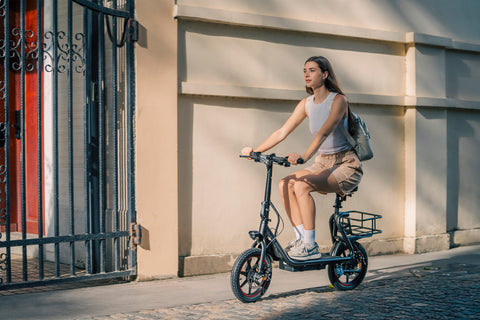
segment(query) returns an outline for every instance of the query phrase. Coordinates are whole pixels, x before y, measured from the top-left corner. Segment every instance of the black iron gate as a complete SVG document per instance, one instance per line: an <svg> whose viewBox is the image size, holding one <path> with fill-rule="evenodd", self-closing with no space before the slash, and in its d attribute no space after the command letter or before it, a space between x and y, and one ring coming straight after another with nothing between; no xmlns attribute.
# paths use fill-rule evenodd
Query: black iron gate
<svg viewBox="0 0 480 320"><path fill-rule="evenodd" d="M0 289L115 277L128 277L136 275L136 225L134 181L134 47L136 24L133 18L135 0L0 0L0 269Z"/></svg>

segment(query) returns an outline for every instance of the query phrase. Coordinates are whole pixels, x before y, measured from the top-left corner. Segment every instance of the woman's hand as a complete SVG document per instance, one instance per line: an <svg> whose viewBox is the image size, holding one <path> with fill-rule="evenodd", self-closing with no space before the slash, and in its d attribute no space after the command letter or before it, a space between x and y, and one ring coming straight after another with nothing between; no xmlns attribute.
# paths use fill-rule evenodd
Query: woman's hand
<svg viewBox="0 0 480 320"><path fill-rule="evenodd" d="M241 151L241 155L245 156L249 156L251 153L252 151L253 153L253 148L251 147L244 147Z"/></svg>
<svg viewBox="0 0 480 320"><path fill-rule="evenodd" d="M302 156L296 153L290 153L288 157L288 161L293 165L297 165L298 163L297 164L298 159L302 158L300 157Z"/></svg>

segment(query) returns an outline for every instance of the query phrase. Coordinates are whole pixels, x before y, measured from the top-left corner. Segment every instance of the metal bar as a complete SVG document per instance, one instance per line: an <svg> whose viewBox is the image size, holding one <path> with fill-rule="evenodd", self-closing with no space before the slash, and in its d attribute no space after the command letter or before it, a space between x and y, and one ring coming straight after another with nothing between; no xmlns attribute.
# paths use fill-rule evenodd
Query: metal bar
<svg viewBox="0 0 480 320"><path fill-rule="evenodd" d="M26 56L25 48L26 44L25 17L25 0L21 0L20 3L20 74L20 124L21 128L20 145L20 182L21 204L21 217L22 239L26 239L27 235L26 210L26 196L25 157L25 142L26 138L25 133L25 80ZM23 245L22 249L23 263L22 270L23 268L23 280L27 282L28 278L27 247Z"/></svg>
<svg viewBox="0 0 480 320"><path fill-rule="evenodd" d="M125 12L127 11L116 10L104 7L98 4L94 3L90 1L82 0L72 0L75 2L94 11L96 11L103 14L108 15L126 18L133 18L134 13L135 12L131 11Z"/></svg>
<svg viewBox="0 0 480 320"><path fill-rule="evenodd" d="M9 100L10 83L9 79L10 75L10 43L9 38L11 30L9 25L10 21L9 12L10 10L9 5L9 1L5 1L4 35L5 51L4 63L5 91L4 109L5 119L5 145L4 149L5 153L5 169L6 167L5 176L5 209L6 217L5 221L6 225L6 242L10 242L11 225L10 194L10 141L10 122L9 117L10 115L9 110L10 98ZM11 251L10 247L6 247L6 283L11 283Z"/></svg>
<svg viewBox="0 0 480 320"><path fill-rule="evenodd" d="M118 189L118 144L117 121L118 103L117 90L118 92L117 83L118 79L117 68L117 17L113 16L112 19L113 27L112 33L113 37L112 46L112 70L113 94L112 98L113 110L112 109L113 117L113 146L114 150L113 155L113 200L114 222L114 230L119 231ZM120 249L119 238L114 239L115 270L119 272L120 266ZM113 5L114 9L117 9L117 5L116 0L114 0Z"/></svg>
<svg viewBox="0 0 480 320"><path fill-rule="evenodd" d="M33 281L16 283L4 284L0 285L0 291L5 290L23 288L38 286L43 286L47 285L54 284L77 282L106 279L127 277L133 274L132 272L127 270L127 271L112 272L106 273L102 273L90 275L80 275L67 277L63 277Z"/></svg>
<svg viewBox="0 0 480 320"><path fill-rule="evenodd" d="M52 51L53 49L53 86L52 90L53 100L53 165L54 178L53 176L54 184L53 190L54 196L54 235L59 236L59 202L58 163L59 165L58 156L58 58L57 54L58 42L58 7L57 0L53 0L53 38L52 36L53 44ZM59 244L55 243L54 247L55 265L55 272L56 276L60 276L60 259Z"/></svg>
<svg viewBox="0 0 480 320"><path fill-rule="evenodd" d="M106 192L105 170L106 166L105 155L105 149L106 145L105 140L105 93L104 89L105 77L105 69L104 52L105 48L104 29L104 22L106 18L103 13L99 13L98 36L98 55L99 53L98 61L99 65L98 66L99 95L98 112L99 110L98 119L99 131L98 135L99 155L99 211L99 224L100 230L105 230L106 210ZM100 268L103 272L105 271L106 245L105 241L100 242Z"/></svg>
<svg viewBox="0 0 480 320"><path fill-rule="evenodd" d="M129 231L117 231L119 232L103 233L88 233L84 234L70 235L51 237L36 238L32 239L12 240L8 242L0 242L0 248L5 247L9 248L10 247L23 246L43 244L56 244L66 242L85 241L89 241L107 239L112 239L116 237L129 237Z"/></svg>
<svg viewBox="0 0 480 320"><path fill-rule="evenodd" d="M90 29L92 20L91 11L84 7L83 14L83 30L86 40L85 44L84 57L86 66L85 70L84 95L86 101L84 113L84 148L84 199L86 223L86 233L88 233L89 224L88 226L89 217L91 214L90 199L89 190L90 180L89 176L90 170L89 157L90 159L88 144L89 146L89 136L90 124L88 116L89 116L88 110L93 103L93 99L91 75L91 70L89 67L91 62L89 53L92 52L91 35ZM86 251L88 251L88 245L85 245Z"/></svg>
<svg viewBox="0 0 480 320"><path fill-rule="evenodd" d="M127 137L128 141L127 146L128 153L127 160L127 175L128 193L127 191L129 201L128 208L129 218L129 222L136 222L136 210L135 187L135 157L134 126L135 104L136 99L135 94L135 58L134 43L127 40L127 67L127 128ZM129 269L132 269L136 267L136 250L129 244ZM134 12L134 0L128 0L128 11L132 13Z"/></svg>
<svg viewBox="0 0 480 320"><path fill-rule="evenodd" d="M43 186L42 163L42 149L43 145L42 140L42 130L43 126L42 119L42 77L43 63L42 28L42 1L37 0L37 175L38 183L37 187L38 191L38 237L43 239ZM38 254L39 276L40 280L43 280L44 276L44 259L43 244L39 244L38 248L39 256Z"/></svg>
<svg viewBox="0 0 480 320"><path fill-rule="evenodd" d="M68 0L68 7L67 11L68 21L68 90L68 149L69 165L68 169L69 185L69 196L70 230L71 235L75 234L74 202L74 172L73 163L74 159L73 150L73 72L74 74L73 66L73 52L72 46L73 42L72 39L73 37L72 0ZM70 258L71 256L70 268L71 274L75 275L75 243L70 241Z"/></svg>

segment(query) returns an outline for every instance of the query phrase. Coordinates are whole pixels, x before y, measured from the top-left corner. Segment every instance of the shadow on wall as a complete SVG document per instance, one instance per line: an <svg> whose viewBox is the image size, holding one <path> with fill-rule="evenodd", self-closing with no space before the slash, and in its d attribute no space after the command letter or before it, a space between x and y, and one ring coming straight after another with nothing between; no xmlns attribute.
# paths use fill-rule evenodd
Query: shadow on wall
<svg viewBox="0 0 480 320"><path fill-rule="evenodd" d="M447 50L446 55L446 71L445 69L446 77L446 92L447 98L464 98L462 93L465 91L458 85L460 84L462 79L469 79L472 77L472 73L470 67L462 60L462 56L457 53L449 53ZM471 98L467 96L466 99Z"/></svg>
<svg viewBox="0 0 480 320"><path fill-rule="evenodd" d="M193 190L193 103L184 103L178 107L178 196L178 236L179 256L189 256L191 252L192 242L192 212Z"/></svg>
<svg viewBox="0 0 480 320"><path fill-rule="evenodd" d="M463 137L474 137L474 130L470 124L465 120L468 119L467 111L453 110L448 110L447 113L447 232L451 232L458 229L459 216L458 215L460 192L460 139Z"/></svg>

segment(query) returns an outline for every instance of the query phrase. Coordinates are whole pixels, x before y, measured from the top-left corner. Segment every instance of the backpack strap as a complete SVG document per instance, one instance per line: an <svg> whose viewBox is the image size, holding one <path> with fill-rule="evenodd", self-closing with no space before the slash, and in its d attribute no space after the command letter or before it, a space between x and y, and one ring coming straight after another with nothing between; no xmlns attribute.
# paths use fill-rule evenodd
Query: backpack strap
<svg viewBox="0 0 480 320"><path fill-rule="evenodd" d="M355 148L357 144L353 137L350 134L345 128L344 125L340 124L340 128L342 132L347 140L351 145L351 146Z"/></svg>

